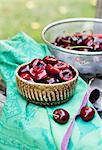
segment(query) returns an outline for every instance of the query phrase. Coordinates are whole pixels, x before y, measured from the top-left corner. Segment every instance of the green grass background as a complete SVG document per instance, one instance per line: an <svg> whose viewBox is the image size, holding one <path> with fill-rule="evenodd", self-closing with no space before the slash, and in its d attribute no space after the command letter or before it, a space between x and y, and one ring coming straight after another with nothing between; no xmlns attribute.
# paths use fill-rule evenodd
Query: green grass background
<svg viewBox="0 0 102 150"><path fill-rule="evenodd" d="M67 18L84 17L95 17L96 5L95 6L96 2L95 0L0 0L0 39L6 39L16 34L16 33L21 31L25 32L30 36L36 40L40 42L42 42L41 36L41 32L44 26L54 21Z"/></svg>

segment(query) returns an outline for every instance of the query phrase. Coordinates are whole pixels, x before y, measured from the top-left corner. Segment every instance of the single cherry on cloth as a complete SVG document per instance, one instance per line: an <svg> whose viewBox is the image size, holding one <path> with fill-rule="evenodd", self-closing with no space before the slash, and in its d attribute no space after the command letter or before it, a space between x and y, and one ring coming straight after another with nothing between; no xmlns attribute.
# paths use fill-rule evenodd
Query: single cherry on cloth
<svg viewBox="0 0 102 150"><path fill-rule="evenodd" d="M53 56L47 56L45 57L44 57L43 61L47 64L52 64L53 65L57 63L58 62L57 58L56 58Z"/></svg>
<svg viewBox="0 0 102 150"><path fill-rule="evenodd" d="M55 67L50 64L48 64L46 68L47 72L50 74L55 75L59 73L61 71L59 69Z"/></svg>
<svg viewBox="0 0 102 150"><path fill-rule="evenodd" d="M29 81L33 81L32 77L31 77L30 73L25 72L21 74L20 77L24 79Z"/></svg>
<svg viewBox="0 0 102 150"><path fill-rule="evenodd" d="M98 99L100 96L100 91L97 89L93 89L95 90L91 91L89 98L89 99L91 103L95 103Z"/></svg>
<svg viewBox="0 0 102 150"><path fill-rule="evenodd" d="M62 109L56 109L53 113L53 118L55 121L56 122L60 124L63 124L67 123L68 119L69 121L69 113L65 110L61 108Z"/></svg>
<svg viewBox="0 0 102 150"><path fill-rule="evenodd" d="M68 81L72 79L73 78L73 74L71 70L67 69L63 70L61 70L59 74L60 79L63 81Z"/></svg>
<svg viewBox="0 0 102 150"><path fill-rule="evenodd" d="M93 119L94 115L95 115L95 111L92 107L86 106L82 108L80 112L80 116L83 120L87 122Z"/></svg>

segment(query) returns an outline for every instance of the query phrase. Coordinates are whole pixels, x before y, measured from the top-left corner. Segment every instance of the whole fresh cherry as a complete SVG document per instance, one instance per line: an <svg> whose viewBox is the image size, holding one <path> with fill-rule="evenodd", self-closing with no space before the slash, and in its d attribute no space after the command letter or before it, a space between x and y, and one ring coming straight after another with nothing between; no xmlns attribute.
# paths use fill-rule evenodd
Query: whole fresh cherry
<svg viewBox="0 0 102 150"><path fill-rule="evenodd" d="M93 89L95 90L92 90L90 94L89 99L91 103L95 103L98 99L100 96L100 91L97 89Z"/></svg>
<svg viewBox="0 0 102 150"><path fill-rule="evenodd" d="M92 107L86 106L82 108L80 112L80 116L83 120L87 122L93 119L95 112L95 111Z"/></svg>
<svg viewBox="0 0 102 150"><path fill-rule="evenodd" d="M19 74L21 74L25 72L29 72L29 65L24 65L26 66L22 66L19 71Z"/></svg>
<svg viewBox="0 0 102 150"><path fill-rule="evenodd" d="M55 83L59 83L60 82L59 79L58 79L54 77L49 76L45 79L45 83L51 84Z"/></svg>
<svg viewBox="0 0 102 150"><path fill-rule="evenodd" d="M60 79L63 81L68 81L72 79L73 78L73 74L71 70L67 69L63 70L61 70L59 74Z"/></svg>
<svg viewBox="0 0 102 150"><path fill-rule="evenodd" d="M21 74L20 77L24 79L29 81L33 81L32 77L31 77L30 73L25 72Z"/></svg>
<svg viewBox="0 0 102 150"><path fill-rule="evenodd" d="M47 64L52 64L53 65L57 63L58 62L57 58L56 58L53 56L47 56L45 57L44 57L43 61Z"/></svg>
<svg viewBox="0 0 102 150"><path fill-rule="evenodd" d="M30 67L35 67L37 64L41 59L35 58L37 59L33 59L30 64Z"/></svg>
<svg viewBox="0 0 102 150"><path fill-rule="evenodd" d="M30 67L34 69L35 72L39 72L40 70L45 69L46 65L41 59L35 59L30 63Z"/></svg>
<svg viewBox="0 0 102 150"><path fill-rule="evenodd" d="M34 77L34 81L41 80L45 79L47 76L47 74L46 70L42 70L38 72L37 72Z"/></svg>
<svg viewBox="0 0 102 150"><path fill-rule="evenodd" d="M33 68L30 68L30 74L34 77L36 73Z"/></svg>
<svg viewBox="0 0 102 150"><path fill-rule="evenodd" d="M47 72L52 75L55 75L59 73L61 71L59 69L55 67L50 64L49 63L46 67Z"/></svg>
<svg viewBox="0 0 102 150"><path fill-rule="evenodd" d="M69 113L65 110L61 108L62 109L56 109L53 113L53 118L55 121L56 122L60 124L63 124L67 123L68 119L69 121Z"/></svg>
<svg viewBox="0 0 102 150"><path fill-rule="evenodd" d="M54 67L60 70L62 70L69 67L65 62L59 61L57 61L59 62L55 64Z"/></svg>

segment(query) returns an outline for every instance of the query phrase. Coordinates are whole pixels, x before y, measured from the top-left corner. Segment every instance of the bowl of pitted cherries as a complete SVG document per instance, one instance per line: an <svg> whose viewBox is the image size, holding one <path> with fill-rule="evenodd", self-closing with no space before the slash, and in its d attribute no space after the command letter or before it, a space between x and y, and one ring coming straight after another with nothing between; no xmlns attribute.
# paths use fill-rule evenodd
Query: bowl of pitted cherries
<svg viewBox="0 0 102 150"><path fill-rule="evenodd" d="M46 106L52 106L64 103L65 102L66 102L73 96L77 82L78 77L78 73L77 69L67 63L63 62L64 61L59 60L53 56L47 56L42 59L37 58L28 63L23 64L19 66L16 70L16 80L19 92L21 93L21 95L25 97L28 101L33 103L36 104Z"/></svg>
<svg viewBox="0 0 102 150"><path fill-rule="evenodd" d="M101 77L102 79L102 19L88 18L75 18L73 19L67 19L58 21L50 24L45 27L42 32L42 37L44 41L47 45L52 54L56 56L59 59L63 60L77 68L81 76L85 79L95 77Z"/></svg>

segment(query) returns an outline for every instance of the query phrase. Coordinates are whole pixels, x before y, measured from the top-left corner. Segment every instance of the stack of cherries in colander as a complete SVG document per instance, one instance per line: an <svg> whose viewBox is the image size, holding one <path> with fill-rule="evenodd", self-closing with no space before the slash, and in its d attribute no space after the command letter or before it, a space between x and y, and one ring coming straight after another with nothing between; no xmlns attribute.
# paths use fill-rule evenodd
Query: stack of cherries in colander
<svg viewBox="0 0 102 150"><path fill-rule="evenodd" d="M19 73L20 77L28 81L40 83L50 84L63 82L71 80L75 75L75 73L72 67L68 64L64 62L59 60L56 58L52 56L47 56L42 59L38 59L38 58L33 60L32 62L20 68Z"/></svg>
<svg viewBox="0 0 102 150"><path fill-rule="evenodd" d="M74 33L76 34L65 36L61 36L57 37L53 43L51 44L53 44L60 47L68 49L76 50L81 51L86 51L95 52L102 51L102 34L95 34L91 33L93 34L79 33Z"/></svg>

